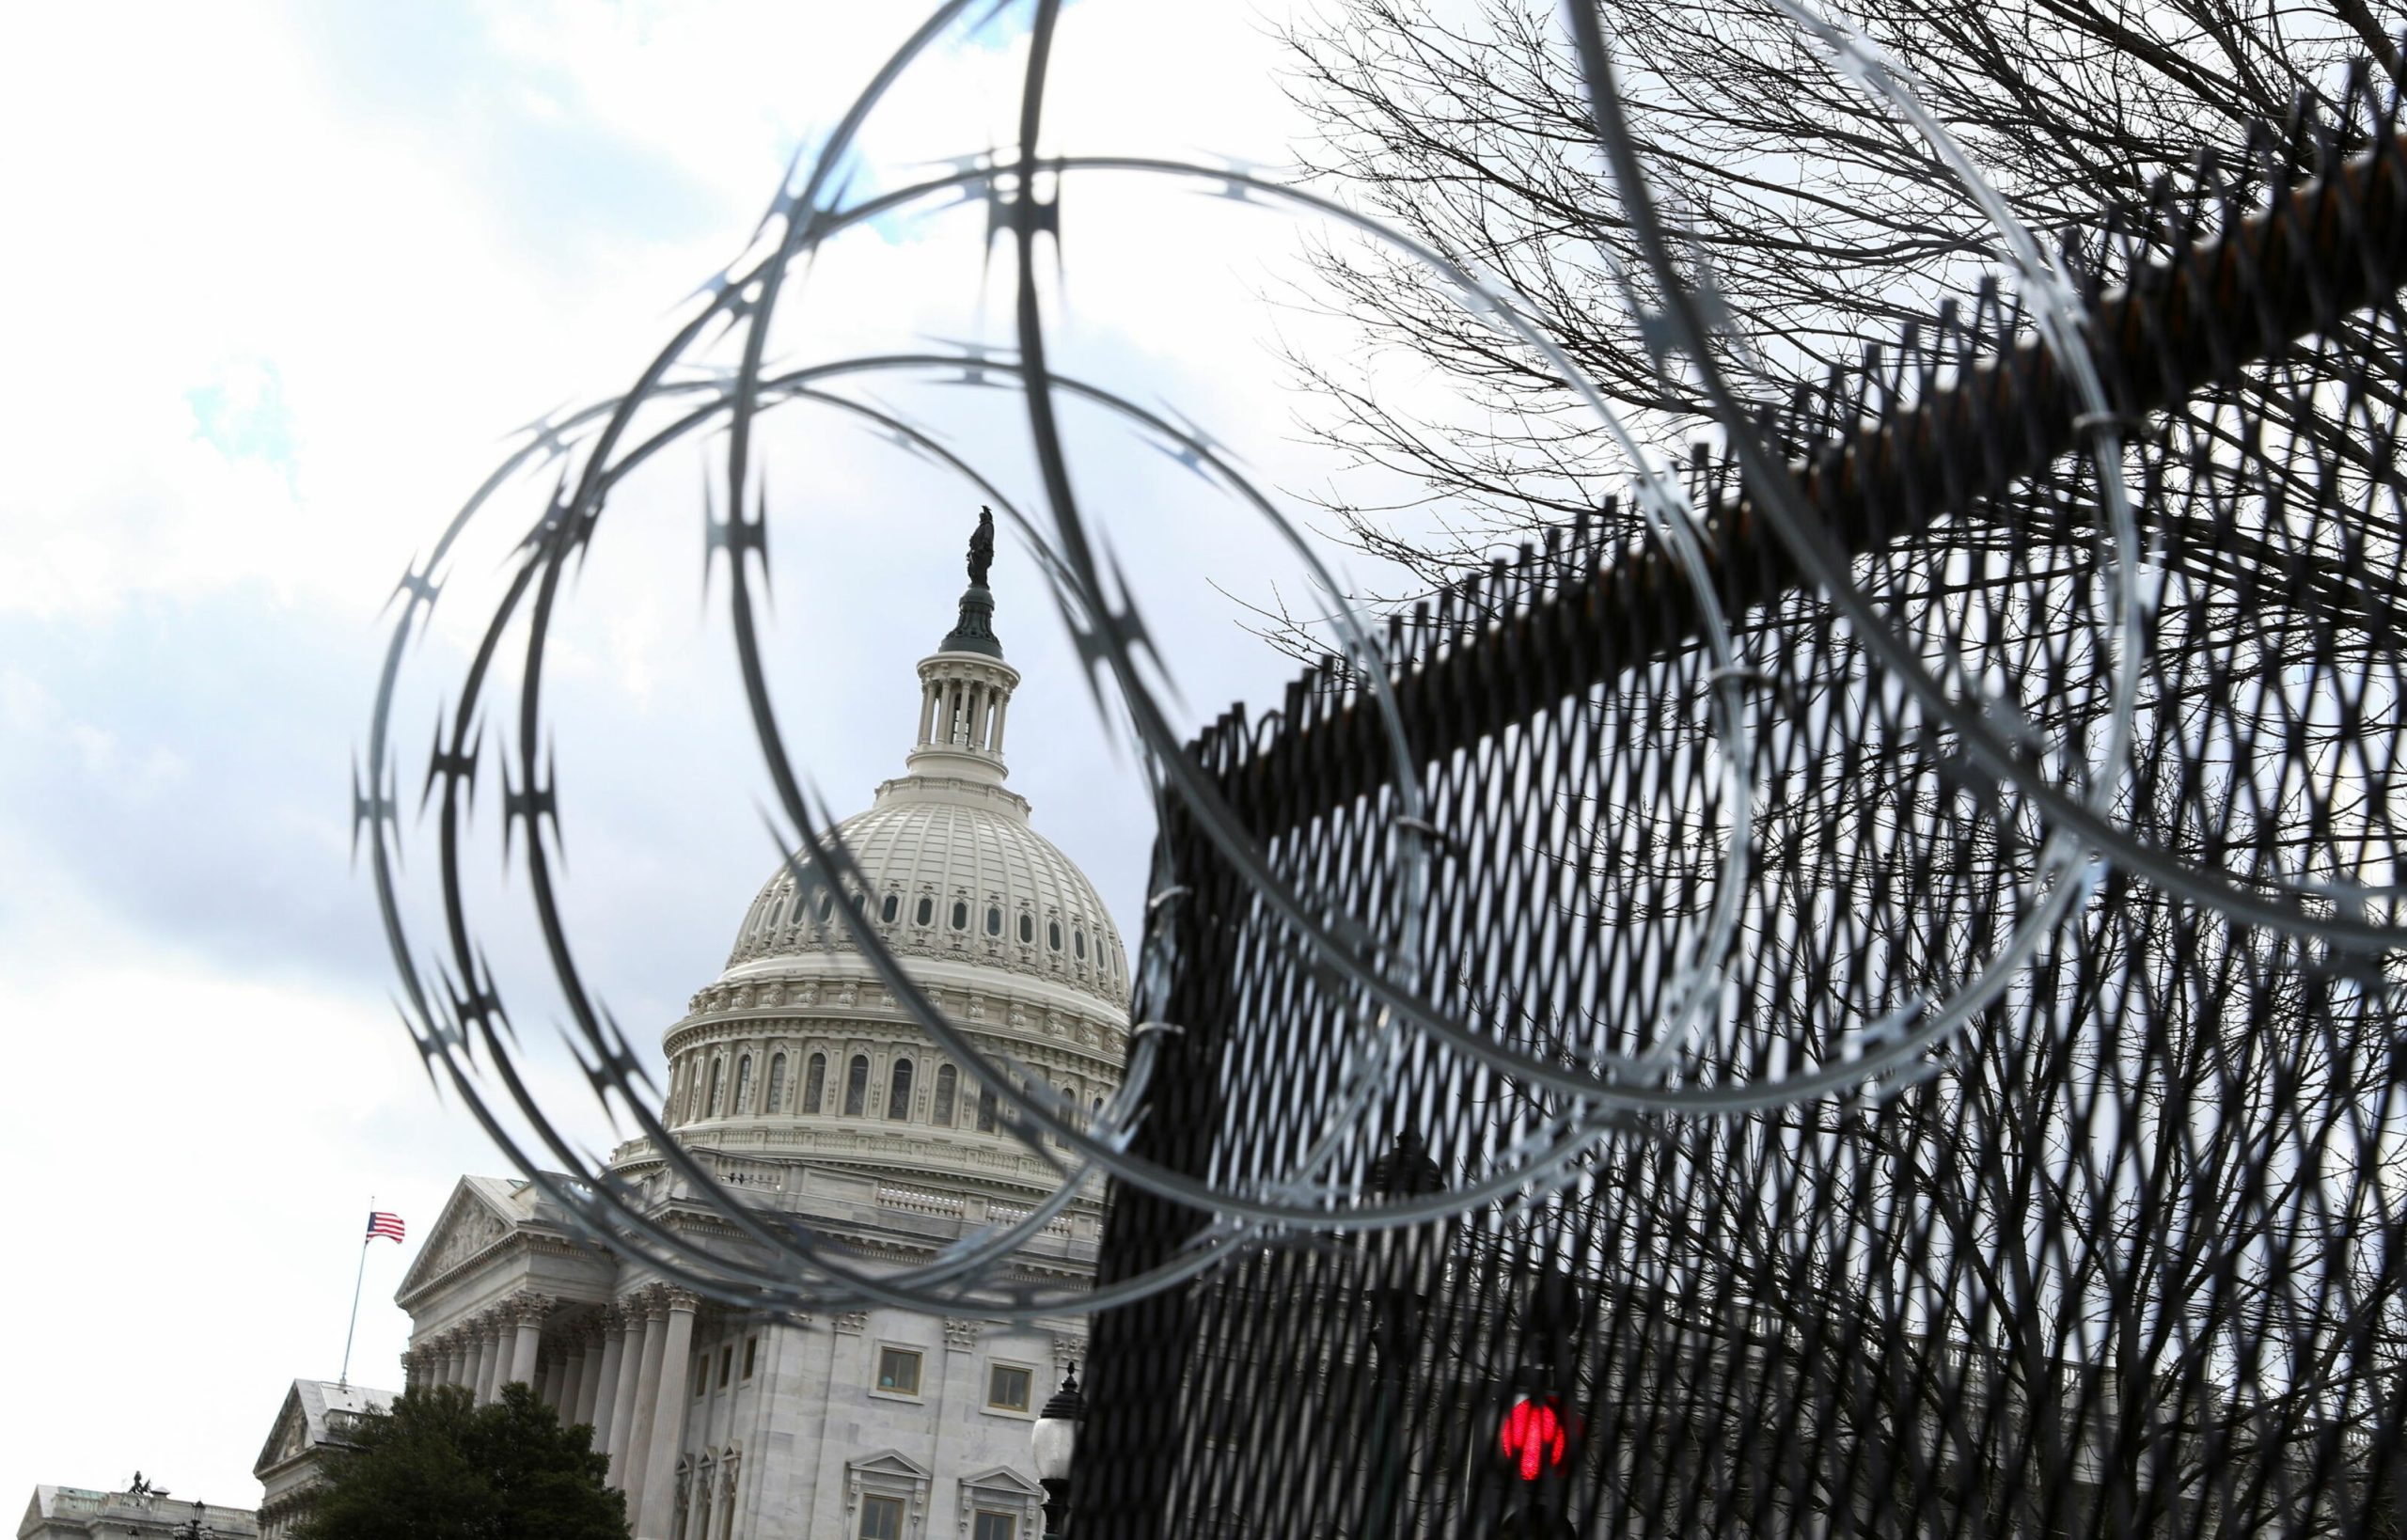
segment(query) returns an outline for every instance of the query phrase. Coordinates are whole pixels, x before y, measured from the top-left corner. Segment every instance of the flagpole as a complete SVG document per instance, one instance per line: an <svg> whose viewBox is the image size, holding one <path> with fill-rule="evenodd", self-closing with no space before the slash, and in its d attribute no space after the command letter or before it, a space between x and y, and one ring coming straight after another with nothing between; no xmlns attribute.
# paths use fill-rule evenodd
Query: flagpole
<svg viewBox="0 0 2407 1540"><path fill-rule="evenodd" d="M348 1389L348 1363L355 1335L356 1317L364 1278L365 1254L373 1236L372 1232L362 1234L358 1268L355 1276L354 1292L338 1384L341 1388ZM371 1214L374 1201L371 1195Z"/></svg>

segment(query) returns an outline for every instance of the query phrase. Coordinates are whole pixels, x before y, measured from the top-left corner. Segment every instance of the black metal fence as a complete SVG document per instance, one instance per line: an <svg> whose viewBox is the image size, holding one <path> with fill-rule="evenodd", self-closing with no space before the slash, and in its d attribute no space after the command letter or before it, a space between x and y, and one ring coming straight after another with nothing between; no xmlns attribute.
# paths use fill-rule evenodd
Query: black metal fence
<svg viewBox="0 0 2407 1540"><path fill-rule="evenodd" d="M2388 89L2357 92L2346 119L2274 132L2083 243L2091 339L2129 438L2122 465L2141 524L2147 650L2116 757L2115 568L2071 393L2010 303L1948 312L1766 423L1882 621L1956 693L1946 712L1900 688L1829 596L1801 584L1725 459L1696 463L1716 579L1742 654L1755 748L1751 801L1724 807L1711 659L1677 571L1612 511L1395 622L1392 678L1440 845L1411 984L1490 1041L1566 1069L1663 1046L1668 996L1729 900L1738 938L1658 1112L1626 1114L1581 1155L1575 1186L1423 1226L1339 1239L1255 1233L1240 1261L1097 1322L1077 1485L1078 1532L1090 1535L2399 1533L2407 1518L2406 1059L2394 932L2407 802L2399 730L2407 614L2407 495L2397 453L2407 390L2407 161ZM1219 1184L1296 1165L1381 1018L1346 970L1327 964L1176 814L1148 944L1176 967L1172 1038L1139 1133L1139 1153ZM1411 842L1361 683L1330 666L1296 682L1276 715L1228 716L1198 749L1278 870L1337 914L1389 914ZM1561 1089L1423 1039L1392 1069L1330 1173L1331 1209L1479 1180L1566 1109ZM1857 1089L1742 1113L1691 1113L1679 1096L1838 1067L1953 1001L1970 1015L1911 1063ZM1206 1214L1119 1193L1103 1273L1127 1277L1216 1234ZM2039 783L2096 795L2154 876L2112 851L2054 868ZM1986 775L1961 743L1964 711L2005 724L2026 756L2019 775ZM2079 899L2024 956L2017 929L2064 883Z"/></svg>

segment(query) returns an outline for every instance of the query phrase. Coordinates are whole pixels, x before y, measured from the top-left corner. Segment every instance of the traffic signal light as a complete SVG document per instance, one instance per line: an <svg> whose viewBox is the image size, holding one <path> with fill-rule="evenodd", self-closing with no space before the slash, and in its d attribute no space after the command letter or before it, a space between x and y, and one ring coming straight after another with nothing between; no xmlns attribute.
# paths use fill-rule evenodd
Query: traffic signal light
<svg viewBox="0 0 2407 1540"><path fill-rule="evenodd" d="M1506 1409L1500 1426L1499 1455L1522 1482L1534 1483L1563 1470L1569 1461L1577 1434L1575 1419L1564 1410L1557 1397L1550 1394L1518 1398Z"/></svg>

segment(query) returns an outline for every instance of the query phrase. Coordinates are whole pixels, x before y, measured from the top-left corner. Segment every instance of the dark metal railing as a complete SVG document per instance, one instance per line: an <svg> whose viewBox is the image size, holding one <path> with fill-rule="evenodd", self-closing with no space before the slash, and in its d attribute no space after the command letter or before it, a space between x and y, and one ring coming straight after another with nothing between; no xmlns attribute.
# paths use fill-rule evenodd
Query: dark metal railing
<svg viewBox="0 0 2407 1540"><path fill-rule="evenodd" d="M1573 1186L1376 1237L1249 1234L1243 1260L1097 1321L1075 1502L1080 1535L2395 1533L2407 1522L2407 1078L2397 954L2230 918L2201 893L2112 863L2066 878L2022 778L1982 774L1953 719L1896 687L1849 619L1801 580L1726 457L1693 468L1715 587L1751 681L1754 798L1723 807L1699 605L1671 556L1608 511L1421 608L1390 630L1392 680L1439 850L1425 907L1394 906L1414 860L1363 682L1332 663L1297 681L1277 714L1225 717L1194 748L1279 874L1337 913L1408 917L1415 991L1500 1049L1565 1069L1669 1047L1673 1090L1762 1082L1859 1054L1868 1035L1966 1001L1962 1027L1853 1092L1731 1114L1622 1113L1595 1126ZM2147 563L2148 651L2134 702L2116 706L2114 574L2074 395L2014 306L1986 293L1760 425L1880 615L1935 672L1976 683L2028 751L2022 777L2102 791L2116 826L2175 869L2289 898L2311 921L2350 890L2357 922L2397 925L2380 893L2407 877L2399 712L2407 706L2407 486L2397 459L2407 390L2407 157L2388 89L2107 224L2085 249L2087 335L2117 417ZM1292 1166L1381 1018L1345 969L1326 963L1175 809L1147 942L1176 969L1170 1040L1137 1136L1137 1154L1216 1184ZM1447 1185L1475 1181L1567 1113L1559 1089L1426 1040L1397 1061L1330 1177L1331 1209L1382 1201L1408 1154ZM1101 1274L1132 1277L1225 1230L1163 1198L1116 1193ZM1738 929L1706 1017L1667 1046L1664 1002L1735 880ZM2025 951L2016 926L2055 881L2082 884L2068 919ZM2123 710L2131 753L2097 758Z"/></svg>

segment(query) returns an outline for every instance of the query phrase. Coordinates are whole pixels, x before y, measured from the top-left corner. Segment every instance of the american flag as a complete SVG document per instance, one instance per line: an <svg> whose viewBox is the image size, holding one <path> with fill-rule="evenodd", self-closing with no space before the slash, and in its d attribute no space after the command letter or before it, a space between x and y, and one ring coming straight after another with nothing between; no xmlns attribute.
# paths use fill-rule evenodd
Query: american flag
<svg viewBox="0 0 2407 1540"><path fill-rule="evenodd" d="M388 1238L398 1243L404 1240L404 1222L399 1215L376 1210L370 1215L365 1238L370 1239L380 1237Z"/></svg>

